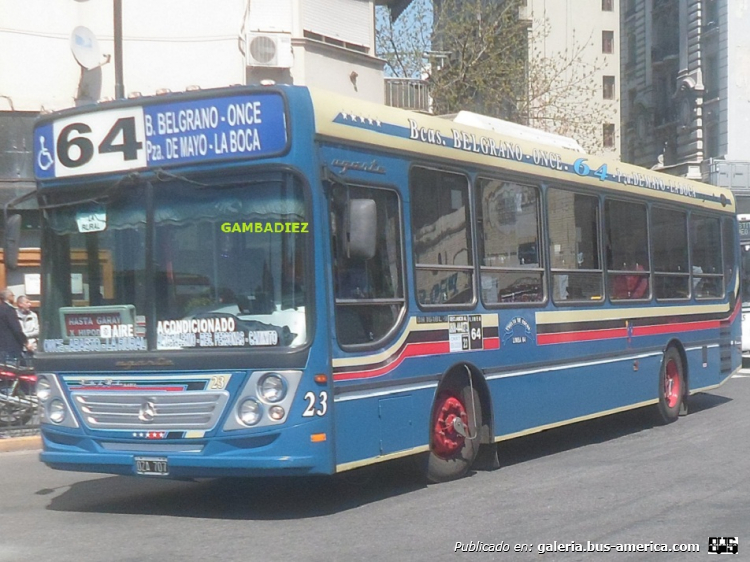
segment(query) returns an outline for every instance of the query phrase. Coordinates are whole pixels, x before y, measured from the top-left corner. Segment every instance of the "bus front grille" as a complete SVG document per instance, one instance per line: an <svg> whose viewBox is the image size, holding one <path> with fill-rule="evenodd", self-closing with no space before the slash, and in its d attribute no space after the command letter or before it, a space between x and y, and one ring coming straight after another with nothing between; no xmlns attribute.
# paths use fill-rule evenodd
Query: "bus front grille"
<svg viewBox="0 0 750 562"><path fill-rule="evenodd" d="M229 399L228 392L153 393L117 392L81 392L72 394L73 402L82 420L90 429L135 430L156 429L211 430L218 421Z"/></svg>

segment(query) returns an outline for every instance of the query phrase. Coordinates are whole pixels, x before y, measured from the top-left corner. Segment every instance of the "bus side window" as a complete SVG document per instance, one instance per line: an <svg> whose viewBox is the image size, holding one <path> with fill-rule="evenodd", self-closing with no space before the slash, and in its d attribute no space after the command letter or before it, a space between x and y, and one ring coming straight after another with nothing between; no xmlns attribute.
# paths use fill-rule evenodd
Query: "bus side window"
<svg viewBox="0 0 750 562"><path fill-rule="evenodd" d="M524 185L502 180L480 178L477 183L477 219L482 297L485 304L516 303L538 303L544 301L543 282L544 271L540 250L540 200L539 189L532 185Z"/></svg>
<svg viewBox="0 0 750 562"><path fill-rule="evenodd" d="M552 274L552 297L555 302L570 301L586 302L599 301L603 298L602 271L599 255L599 229L600 222L599 203L596 197L556 188L550 188L547 192L547 210L549 241L550 266Z"/></svg>
<svg viewBox="0 0 750 562"><path fill-rule="evenodd" d="M724 282L727 293L732 289L734 281L735 266L736 238L737 227L734 219L724 218L722 222L722 241L724 272Z"/></svg>
<svg viewBox="0 0 750 562"><path fill-rule="evenodd" d="M409 178L411 203L411 232L415 275L416 293L419 304L425 306L470 305L474 299L474 272L471 235L471 223L469 197L469 185L467 177L457 173L416 167L411 170Z"/></svg>
<svg viewBox="0 0 750 562"><path fill-rule="evenodd" d="M689 220L690 236L690 247L694 293L695 298L717 298L723 296L723 280L724 274L722 262L722 252L717 250L721 249L720 218L695 213L691 213Z"/></svg>
<svg viewBox="0 0 750 562"><path fill-rule="evenodd" d="M650 216L650 231L653 250L654 294L657 299L687 299L690 295L690 273L688 253L687 214L683 211L652 206Z"/></svg>
<svg viewBox="0 0 750 562"><path fill-rule="evenodd" d="M647 299L651 297L649 288L650 266L648 244L647 210L644 204L608 199L605 203L605 219L607 243L607 273L610 295L613 300L628 299Z"/></svg>
<svg viewBox="0 0 750 562"><path fill-rule="evenodd" d="M332 190L331 216L335 317L337 340L344 347L377 343L390 333L400 318L404 307L401 222L398 196L392 190L335 184ZM362 230L362 224L348 226L351 220L371 223ZM368 235L374 232L374 248ZM351 209L360 209L353 213Z"/></svg>

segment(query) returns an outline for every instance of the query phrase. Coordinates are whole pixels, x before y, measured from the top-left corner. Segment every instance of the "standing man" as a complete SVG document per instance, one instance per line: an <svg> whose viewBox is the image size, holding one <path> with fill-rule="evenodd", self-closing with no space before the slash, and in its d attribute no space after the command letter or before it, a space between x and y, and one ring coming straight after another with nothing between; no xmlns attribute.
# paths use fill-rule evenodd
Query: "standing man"
<svg viewBox="0 0 750 562"><path fill-rule="evenodd" d="M14 299L14 295L11 290L6 288L0 291L0 362L5 362L17 360L21 357L27 338L23 331L15 309L11 304Z"/></svg>
<svg viewBox="0 0 750 562"><path fill-rule="evenodd" d="M38 316L35 312L31 311L31 301L27 296L23 295L16 300L17 307L17 314L23 331L28 340L27 345L27 349L31 352L36 350L37 341L40 331Z"/></svg>

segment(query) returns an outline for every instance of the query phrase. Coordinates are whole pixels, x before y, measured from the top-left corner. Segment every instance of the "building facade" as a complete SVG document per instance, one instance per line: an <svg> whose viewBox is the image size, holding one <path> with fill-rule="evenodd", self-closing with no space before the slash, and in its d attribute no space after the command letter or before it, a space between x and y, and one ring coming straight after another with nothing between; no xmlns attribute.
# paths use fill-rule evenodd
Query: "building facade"
<svg viewBox="0 0 750 562"><path fill-rule="evenodd" d="M750 123L750 35L750 6L745 0L623 0L620 8L622 63L621 105L623 140L623 160L647 167L656 167L673 174L735 187L731 179L732 162L750 160L750 137L746 134Z"/></svg>
<svg viewBox="0 0 750 562"><path fill-rule="evenodd" d="M530 55L559 60L566 58L576 63L570 67L569 72L579 72L583 69L594 69L590 79L593 83L594 99L586 100L592 109L592 122L590 126L595 129L593 134L599 139L603 154L617 158L620 154L620 121L619 116L620 94L620 69L619 12L616 4L622 0L527 0L527 13L532 22L531 36L534 42L530 46ZM574 75L570 81L574 83L576 79ZM531 127L540 125L530 122Z"/></svg>

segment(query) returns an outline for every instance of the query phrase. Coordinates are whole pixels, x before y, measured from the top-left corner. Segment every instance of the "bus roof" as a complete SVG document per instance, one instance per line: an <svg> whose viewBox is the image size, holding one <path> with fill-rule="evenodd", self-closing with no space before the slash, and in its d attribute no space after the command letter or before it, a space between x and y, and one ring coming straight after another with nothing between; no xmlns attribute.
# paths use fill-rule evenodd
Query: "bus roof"
<svg viewBox="0 0 750 562"><path fill-rule="evenodd" d="M399 152L503 169L516 173L531 174L550 181L574 182L602 189L631 193L640 193L660 199L734 213L735 209L734 197L728 189L658 172L604 157L583 154L572 146L551 146L549 139L533 138L528 133L520 134L512 130L500 130L447 120L439 117L357 100L326 91L310 88L315 114L316 131L319 135Z"/></svg>
<svg viewBox="0 0 750 562"><path fill-rule="evenodd" d="M564 136L485 115L463 110L450 117L453 122L495 132L502 135L526 140L533 143L546 145L550 147L563 148L582 153L586 152L574 138Z"/></svg>

